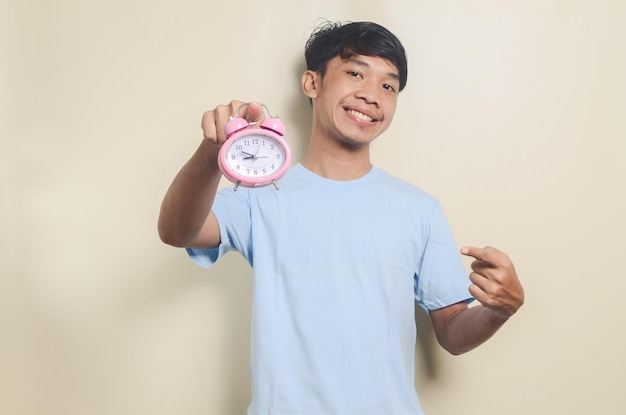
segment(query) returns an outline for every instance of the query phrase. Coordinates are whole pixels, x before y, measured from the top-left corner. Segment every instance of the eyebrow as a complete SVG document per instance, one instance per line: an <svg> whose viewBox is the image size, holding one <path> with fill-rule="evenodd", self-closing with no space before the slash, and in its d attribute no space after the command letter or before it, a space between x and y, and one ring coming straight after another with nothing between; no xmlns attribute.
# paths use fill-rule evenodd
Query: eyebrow
<svg viewBox="0 0 626 415"><path fill-rule="evenodd" d="M344 61L353 63L359 66L370 68L371 66L369 63L353 57L349 57L349 58L344 59ZM387 75L393 79L399 81L400 77L398 73L396 72L389 72Z"/></svg>

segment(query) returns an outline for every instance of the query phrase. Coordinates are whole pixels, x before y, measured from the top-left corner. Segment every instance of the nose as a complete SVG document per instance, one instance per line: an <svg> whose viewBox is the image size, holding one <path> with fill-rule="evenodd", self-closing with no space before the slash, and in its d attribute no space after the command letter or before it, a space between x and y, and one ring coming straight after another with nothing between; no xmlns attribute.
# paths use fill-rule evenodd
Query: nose
<svg viewBox="0 0 626 415"><path fill-rule="evenodd" d="M372 82L364 82L361 87L357 92L355 96L360 99L361 99L368 104L372 105L379 106L379 94L380 92Z"/></svg>

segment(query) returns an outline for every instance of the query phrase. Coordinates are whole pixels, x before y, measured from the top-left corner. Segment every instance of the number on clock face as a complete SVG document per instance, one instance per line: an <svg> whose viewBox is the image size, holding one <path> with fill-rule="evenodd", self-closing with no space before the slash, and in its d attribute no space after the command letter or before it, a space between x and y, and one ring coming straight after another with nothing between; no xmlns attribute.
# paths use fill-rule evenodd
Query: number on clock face
<svg viewBox="0 0 626 415"><path fill-rule="evenodd" d="M285 153L283 147L276 142L272 137L261 135L248 135L232 141L227 149L226 154L227 163L232 170L243 176L253 178L261 178L269 175L280 169L285 164Z"/></svg>

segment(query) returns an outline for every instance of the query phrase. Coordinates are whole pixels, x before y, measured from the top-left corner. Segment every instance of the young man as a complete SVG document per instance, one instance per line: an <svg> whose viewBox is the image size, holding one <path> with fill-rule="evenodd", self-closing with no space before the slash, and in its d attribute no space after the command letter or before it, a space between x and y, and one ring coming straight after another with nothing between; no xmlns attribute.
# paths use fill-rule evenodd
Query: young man
<svg viewBox="0 0 626 415"><path fill-rule="evenodd" d="M185 249L198 264L209 267L230 249L242 253L254 269L254 292L251 357L252 397L248 414L362 415L367 414L417 415L423 414L414 388L415 302L429 312L439 343L452 354L465 353L488 339L523 304L523 291L511 262L504 253L494 248L463 247L461 253L475 258L468 278L441 208L435 199L419 189L376 168L370 163L370 143L391 125L399 93L406 85L407 67L404 48L393 34L375 23L363 22L344 24L326 24L313 33L306 46L307 71L302 75L302 89L312 104L313 118L310 145L302 162L292 167L280 181L280 191L272 187L217 190L221 175L215 158L225 140L223 126L243 103L236 101L203 114L204 141L174 180L163 201L158 227L163 242ZM263 117L260 105L252 104L242 109L245 118L253 122ZM480 303L470 309L467 304L473 297Z"/></svg>

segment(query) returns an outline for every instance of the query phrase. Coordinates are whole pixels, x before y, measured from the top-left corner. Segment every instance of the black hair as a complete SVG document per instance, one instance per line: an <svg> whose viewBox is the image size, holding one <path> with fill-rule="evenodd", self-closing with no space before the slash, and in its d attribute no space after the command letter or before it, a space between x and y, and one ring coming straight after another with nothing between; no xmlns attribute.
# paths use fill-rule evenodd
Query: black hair
<svg viewBox="0 0 626 415"><path fill-rule="evenodd" d="M373 22L326 22L316 27L305 45L305 57L308 70L313 70L324 76L328 61L339 55L344 60L355 55L359 55L380 57L389 61L395 65L399 71L400 91L405 87L407 80L407 60L405 50L398 38L386 28Z"/></svg>

